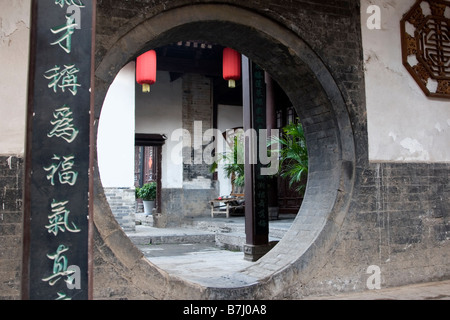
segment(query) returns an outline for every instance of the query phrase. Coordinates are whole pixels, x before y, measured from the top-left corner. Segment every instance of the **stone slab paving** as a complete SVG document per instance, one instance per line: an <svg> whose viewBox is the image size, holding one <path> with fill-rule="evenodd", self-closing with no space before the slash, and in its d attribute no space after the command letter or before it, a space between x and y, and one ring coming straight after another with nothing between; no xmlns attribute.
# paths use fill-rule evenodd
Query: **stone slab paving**
<svg viewBox="0 0 450 320"><path fill-rule="evenodd" d="M223 281L223 277L233 274L253 264L244 260L244 256L242 252L236 252L225 250L215 247L213 242L209 244L205 243L203 244L168 244L145 246L138 246L148 260L172 275L206 286L216 286Z"/></svg>
<svg viewBox="0 0 450 320"><path fill-rule="evenodd" d="M244 260L244 253L238 249L245 241L244 217L232 217L228 219L220 217L213 218L209 217L194 219L182 227L161 229L152 227L152 217L138 216L140 223L134 232L127 232L128 237L143 253L148 260L170 274L202 285L218 287L227 287L251 283L257 280L238 273L255 263ZM281 239L286 231L290 228L294 216L289 215L280 220L270 222L270 241L276 241Z"/></svg>
<svg viewBox="0 0 450 320"><path fill-rule="evenodd" d="M357 293L342 294L334 296L318 297L309 297L304 300L422 300L420 301L429 300L450 300L450 280L442 281L410 285L385 289L368 291Z"/></svg>
<svg viewBox="0 0 450 320"><path fill-rule="evenodd" d="M197 220L181 228L165 229L154 228L148 225L138 225L135 231L126 233L143 253L148 260L170 274L201 285L216 287L230 287L250 284L256 281L241 271L251 266L255 263L244 260L244 254L239 251L226 250L217 246L215 240L217 234L242 236L243 228L243 219L241 217L228 219L216 218L212 220L207 218ZM437 282L418 284L400 287L319 297L315 296L307 297L303 300L450 300L450 280ZM271 223L271 227L276 231L270 234L279 236L290 227L292 220L280 220Z"/></svg>

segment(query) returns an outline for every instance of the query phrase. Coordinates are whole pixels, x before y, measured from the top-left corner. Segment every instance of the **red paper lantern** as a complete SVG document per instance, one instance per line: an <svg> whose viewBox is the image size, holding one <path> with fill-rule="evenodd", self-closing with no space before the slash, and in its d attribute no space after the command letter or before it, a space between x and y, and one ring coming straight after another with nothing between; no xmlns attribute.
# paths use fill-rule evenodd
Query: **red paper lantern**
<svg viewBox="0 0 450 320"><path fill-rule="evenodd" d="M241 57L240 53L230 48L225 48L223 52L223 78L229 81L229 88L235 88L236 84L235 82L241 78Z"/></svg>
<svg viewBox="0 0 450 320"><path fill-rule="evenodd" d="M150 86L156 82L157 60L156 51L152 50L145 53L138 57L136 63L137 63L136 68L136 79L139 84L143 86L143 92L146 93L150 92Z"/></svg>

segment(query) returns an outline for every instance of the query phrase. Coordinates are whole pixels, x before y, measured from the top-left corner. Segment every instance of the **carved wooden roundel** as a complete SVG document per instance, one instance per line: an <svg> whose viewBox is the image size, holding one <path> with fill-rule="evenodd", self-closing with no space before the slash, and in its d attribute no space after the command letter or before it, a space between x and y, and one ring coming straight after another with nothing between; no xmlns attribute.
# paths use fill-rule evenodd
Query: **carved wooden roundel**
<svg viewBox="0 0 450 320"><path fill-rule="evenodd" d="M401 31L402 43L403 63L418 84L427 96L446 98L450 99L450 1L432 0L418 0L410 10L406 13L401 21Z"/></svg>

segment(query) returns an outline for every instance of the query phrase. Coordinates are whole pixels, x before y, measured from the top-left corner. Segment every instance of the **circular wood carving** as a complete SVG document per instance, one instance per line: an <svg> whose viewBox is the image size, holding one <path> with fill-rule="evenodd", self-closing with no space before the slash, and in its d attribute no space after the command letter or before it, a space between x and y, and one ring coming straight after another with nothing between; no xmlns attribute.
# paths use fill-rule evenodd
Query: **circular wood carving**
<svg viewBox="0 0 450 320"><path fill-rule="evenodd" d="M418 0L410 10L406 13L401 21L401 31L402 43L403 63L418 84L427 96L446 98L450 99L450 2L437 0Z"/></svg>

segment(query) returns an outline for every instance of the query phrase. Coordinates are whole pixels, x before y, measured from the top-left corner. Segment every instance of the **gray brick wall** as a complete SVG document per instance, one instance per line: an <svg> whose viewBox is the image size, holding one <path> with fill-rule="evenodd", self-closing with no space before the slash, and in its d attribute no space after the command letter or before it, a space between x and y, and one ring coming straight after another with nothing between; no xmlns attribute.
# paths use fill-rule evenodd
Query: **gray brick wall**
<svg viewBox="0 0 450 320"><path fill-rule="evenodd" d="M127 188L104 188L106 197L111 208L113 214L117 221L124 231L135 231L136 227L136 217L135 219L136 208L135 189Z"/></svg>
<svg viewBox="0 0 450 320"><path fill-rule="evenodd" d="M450 164L434 164L412 163L407 164L389 163L373 163L364 168L358 169L356 174L358 182L343 227L334 243L333 249L328 252L327 263L309 280L302 283L284 287L284 291L278 293L278 298L300 298L305 295L333 294L338 292L367 290L366 283L369 276L366 271L370 265L380 266L382 288L429 281L448 279L450 272L448 264L450 257L450 189L449 184ZM294 226L296 238L282 239L288 242L280 245L276 256L271 256L262 263L252 268L251 275L269 276L279 263L284 260L284 256L293 257L309 245L310 232L316 229L314 224L323 223L312 215L300 217L301 223ZM305 259L293 264L293 273L304 274L298 278L309 278L300 265L312 257L309 251ZM276 282L280 278L274 277Z"/></svg>
<svg viewBox="0 0 450 320"><path fill-rule="evenodd" d="M20 299L21 293L21 283L22 251L22 235L23 229L22 225L23 215L22 209L23 187L23 159L15 156L0 156L0 300Z"/></svg>

